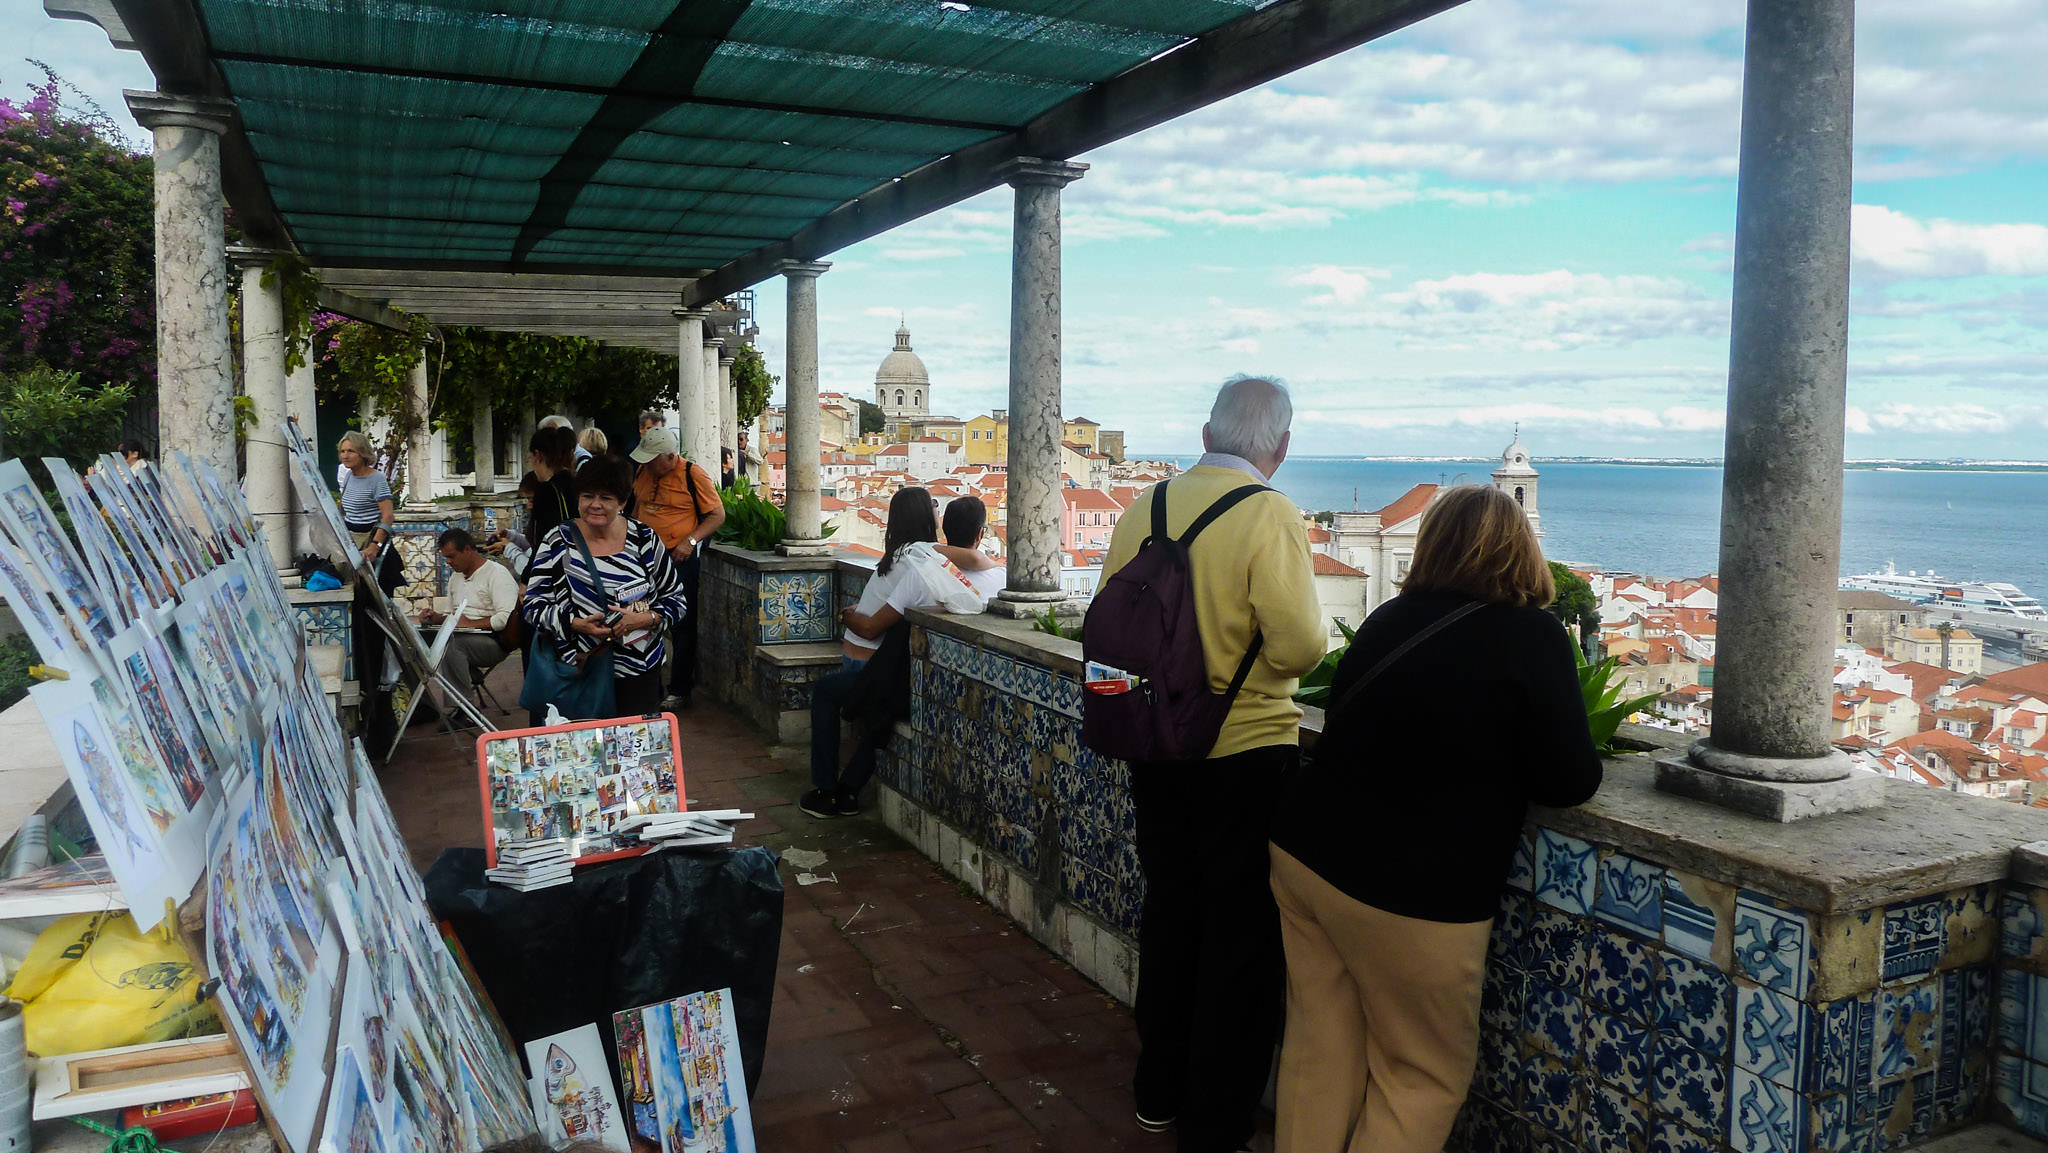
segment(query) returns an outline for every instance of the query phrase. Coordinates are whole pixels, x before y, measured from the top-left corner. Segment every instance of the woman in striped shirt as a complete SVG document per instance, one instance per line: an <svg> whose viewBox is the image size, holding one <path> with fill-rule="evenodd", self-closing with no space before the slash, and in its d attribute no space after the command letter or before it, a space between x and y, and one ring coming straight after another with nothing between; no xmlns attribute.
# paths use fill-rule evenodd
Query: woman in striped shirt
<svg viewBox="0 0 2048 1153"><path fill-rule="evenodd" d="M584 465L575 477L578 514L574 520L551 529L536 547L522 612L530 627L553 638L562 654L580 660L607 647L613 654L617 716L657 712L661 698L660 669L665 654L664 637L688 612L680 574L657 536L650 528L625 516L620 509L631 491L631 472L618 456L603 456ZM587 562L578 535L591 554Z"/></svg>

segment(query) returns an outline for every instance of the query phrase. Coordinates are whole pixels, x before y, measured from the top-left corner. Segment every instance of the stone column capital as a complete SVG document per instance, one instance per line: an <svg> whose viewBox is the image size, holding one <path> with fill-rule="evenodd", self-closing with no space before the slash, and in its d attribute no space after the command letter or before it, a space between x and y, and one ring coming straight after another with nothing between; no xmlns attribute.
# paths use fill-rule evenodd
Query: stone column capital
<svg viewBox="0 0 2048 1153"><path fill-rule="evenodd" d="M719 362L722 367L729 367L735 363L737 358L736 352L729 349L724 349L720 351Z"/></svg>
<svg viewBox="0 0 2048 1153"><path fill-rule="evenodd" d="M708 350L722 350L726 343L726 338L721 336L713 335L706 335L703 339L703 345Z"/></svg>
<svg viewBox="0 0 2048 1153"><path fill-rule="evenodd" d="M281 250L264 249L240 245L228 245L225 250L228 259L237 269L245 270L267 268L276 258L291 255Z"/></svg>
<svg viewBox="0 0 2048 1153"><path fill-rule="evenodd" d="M774 270L778 274L791 278L816 278L831 268L831 263L822 261L806 261L786 259L777 263Z"/></svg>
<svg viewBox="0 0 2048 1153"><path fill-rule="evenodd" d="M997 167L996 176L1013 187L1040 186L1061 187L1081 178L1089 168L1089 164L1032 157L1017 157Z"/></svg>
<svg viewBox="0 0 2048 1153"><path fill-rule="evenodd" d="M197 96L183 96L143 90L124 90L124 96L131 112L142 127L152 129L161 126L180 126L198 128L223 136L235 121L236 106L229 100Z"/></svg>
<svg viewBox="0 0 2048 1153"><path fill-rule="evenodd" d="M679 308L671 310L671 315L680 322L692 319L705 320L710 314L710 310L705 308Z"/></svg>

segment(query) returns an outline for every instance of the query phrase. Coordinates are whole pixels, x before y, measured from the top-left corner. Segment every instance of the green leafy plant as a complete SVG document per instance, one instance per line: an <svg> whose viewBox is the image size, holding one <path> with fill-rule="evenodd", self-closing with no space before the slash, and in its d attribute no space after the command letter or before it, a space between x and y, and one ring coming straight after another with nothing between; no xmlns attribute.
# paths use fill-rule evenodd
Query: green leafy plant
<svg viewBox="0 0 2048 1153"><path fill-rule="evenodd" d="M1623 685L1617 677L1619 661L1611 657L1592 663L1578 647L1574 646L1580 686L1589 725L1596 748L1604 755L1613 755L1619 752L1614 740L1619 725L1629 716L1655 701L1658 695L1652 694L1622 700Z"/></svg>
<svg viewBox="0 0 2048 1153"><path fill-rule="evenodd" d="M785 510L763 496L745 476L739 476L733 484L720 491L727 518L713 536L716 541L752 551L771 551L788 536ZM830 537L835 526L827 526L821 536Z"/></svg>
<svg viewBox="0 0 2048 1153"><path fill-rule="evenodd" d="M1562 563L1551 561L1549 566L1556 589L1556 597L1546 610L1575 632L1582 651L1590 647L1592 641L1598 634L1600 623L1598 601L1589 583Z"/></svg>
<svg viewBox="0 0 2048 1153"><path fill-rule="evenodd" d="M1301 704L1322 707L1327 705L1338 666L1348 651L1355 637L1355 630L1339 620L1336 624L1343 636L1343 643L1326 654L1316 667L1301 678L1294 699Z"/></svg>
<svg viewBox="0 0 2048 1153"><path fill-rule="evenodd" d="M84 382L77 371L62 371L38 364L17 373L0 376L0 440L4 440L5 453L32 462L31 471L39 474L41 457L61 457L81 471L101 453L111 450L120 433L122 415L133 394L127 384L97 386Z"/></svg>
<svg viewBox="0 0 2048 1153"><path fill-rule="evenodd" d="M759 349L749 344L743 344L736 351L731 373L737 394L737 420L741 426L751 425L769 403L773 388L779 379L768 371ZM671 372L667 375L672 380L675 374Z"/></svg>
<svg viewBox="0 0 2048 1153"><path fill-rule="evenodd" d="M1079 624L1068 626L1062 623L1054 610L1049 609L1043 612L1033 615L1033 627L1035 631L1070 640L1078 641L1082 639L1082 628Z"/></svg>

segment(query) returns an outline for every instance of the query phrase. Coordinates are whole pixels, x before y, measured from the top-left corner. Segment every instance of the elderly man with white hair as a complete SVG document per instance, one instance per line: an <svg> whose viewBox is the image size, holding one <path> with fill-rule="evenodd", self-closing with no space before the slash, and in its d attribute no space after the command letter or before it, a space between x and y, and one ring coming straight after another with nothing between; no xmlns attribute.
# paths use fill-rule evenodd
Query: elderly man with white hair
<svg viewBox="0 0 2048 1153"><path fill-rule="evenodd" d="M1135 1013L1142 1046L1133 1084L1138 1125L1150 1131L1175 1129L1179 1153L1224 1153L1249 1147L1280 1027L1284 974L1278 915L1268 879L1268 824L1283 778L1297 764L1299 708L1292 700L1299 678L1317 665L1326 651L1305 527L1292 501L1271 488L1242 499L1205 528L1188 548L1196 618L1211 691L1225 693L1249 653L1255 653L1214 746L1203 760L1130 765L1138 857L1146 880ZM1211 505L1246 485L1267 485L1287 454L1293 408L1283 385L1271 379L1236 377L1222 385L1202 434L1207 453L1186 472L1146 491L1120 519L1100 576L1103 583L1136 556L1153 527L1153 502L1164 499L1167 530L1178 539Z"/></svg>

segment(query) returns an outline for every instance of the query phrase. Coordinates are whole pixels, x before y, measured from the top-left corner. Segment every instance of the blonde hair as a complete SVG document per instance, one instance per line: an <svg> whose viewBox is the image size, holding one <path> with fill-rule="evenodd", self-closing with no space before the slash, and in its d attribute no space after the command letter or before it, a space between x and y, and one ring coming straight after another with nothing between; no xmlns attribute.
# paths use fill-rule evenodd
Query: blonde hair
<svg viewBox="0 0 2048 1153"><path fill-rule="evenodd" d="M585 429L578 438L579 445L593 454L603 455L608 451L608 438L602 430L593 425Z"/></svg>
<svg viewBox="0 0 2048 1153"><path fill-rule="evenodd" d="M342 435L338 442L338 447L351 448L361 456L365 464L374 465L376 461L376 453L366 435L356 430L349 430Z"/></svg>
<svg viewBox="0 0 2048 1153"><path fill-rule="evenodd" d="M1521 505L1506 493L1486 485L1465 485L1442 491L1424 514L1402 592L1453 591L1485 601L1527 607L1545 607L1556 598L1552 574Z"/></svg>

